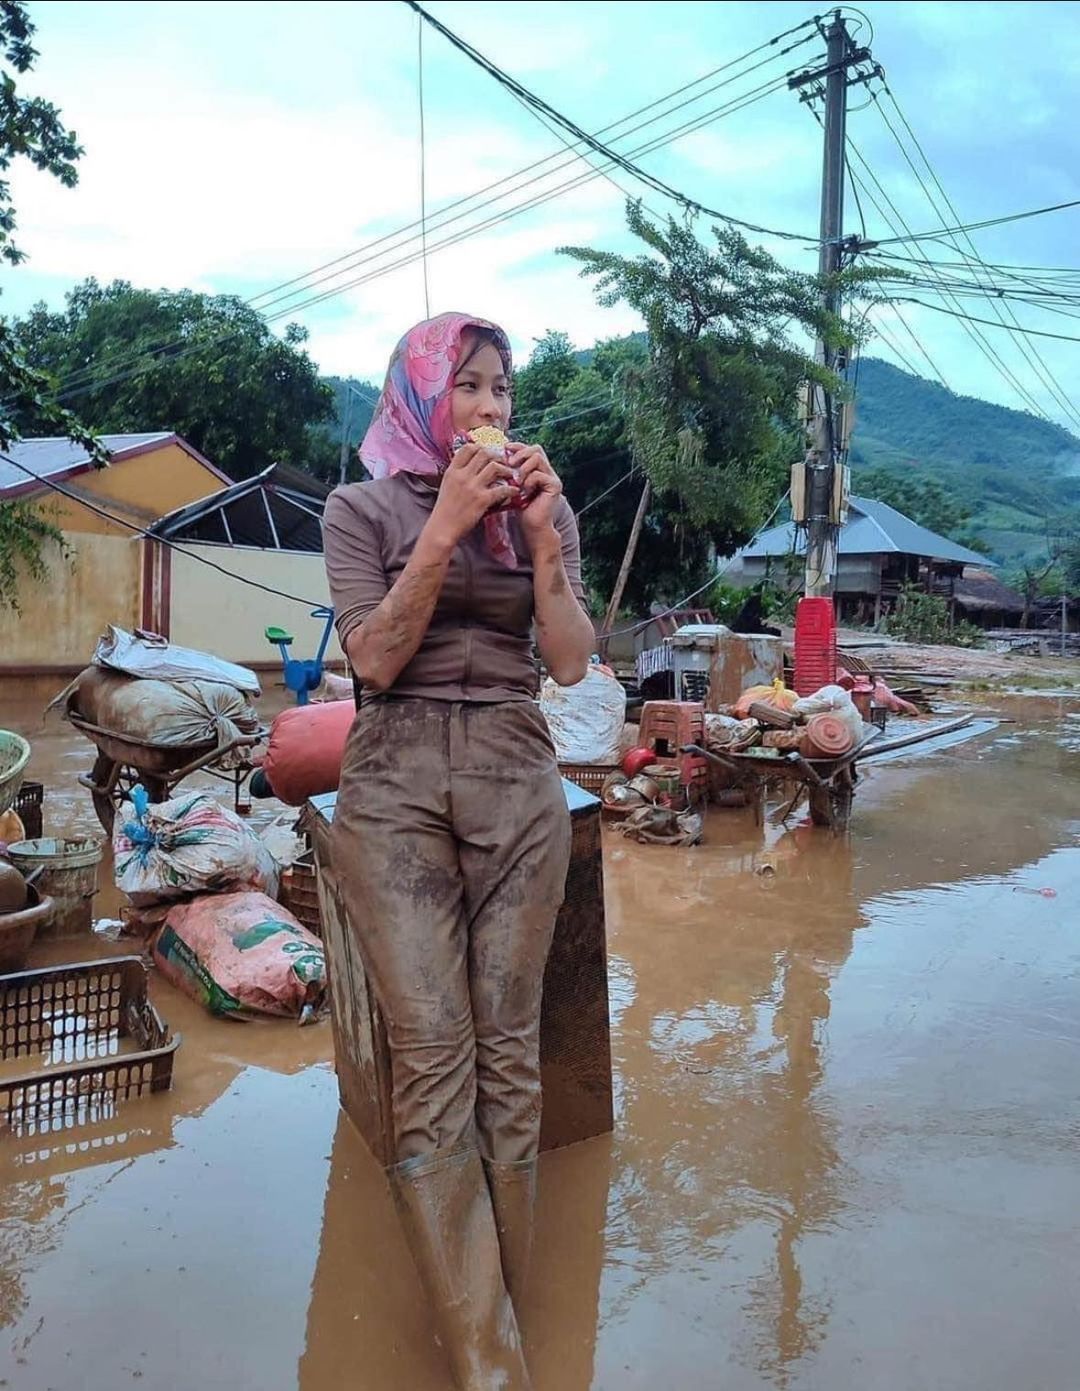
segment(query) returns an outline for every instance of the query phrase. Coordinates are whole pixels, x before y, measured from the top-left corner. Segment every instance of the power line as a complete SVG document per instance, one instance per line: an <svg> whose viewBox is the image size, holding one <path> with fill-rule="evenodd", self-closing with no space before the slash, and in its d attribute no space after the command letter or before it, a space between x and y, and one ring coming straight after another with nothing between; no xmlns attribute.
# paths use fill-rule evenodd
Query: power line
<svg viewBox="0 0 1080 1391"><path fill-rule="evenodd" d="M455 245L578 188L603 176L604 171L588 166L588 172L470 226L428 247L429 253ZM762 90L739 97L647 142L633 151L634 155L648 154L726 115L732 114L786 85L786 75L766 84ZM412 264L418 259L419 253L414 251L395 261L265 317L267 324L297 314L318 304ZM54 399L65 402L92 391L101 391L161 364L154 362L134 367L102 382L95 382L63 393ZM228 330L199 343L195 343L163 360L166 364L175 362L236 336L237 330Z"/></svg>
<svg viewBox="0 0 1080 1391"><path fill-rule="evenodd" d="M636 463L625 473L600 494L582 506L575 515L579 519L600 502L605 499L623 483L631 478L637 471ZM592 464L602 460L591 460Z"/></svg>
<svg viewBox="0 0 1080 1391"><path fill-rule="evenodd" d="M1080 342L1080 336L1063 334L1022 326L1016 330L1012 330L998 320L982 318L940 305L931 304L918 299L907 299L903 302L909 303L963 320L992 327L1002 327L1011 332L1014 331L1026 335L1068 342ZM890 303L895 303L895 299L890 299Z"/></svg>
<svg viewBox="0 0 1080 1391"><path fill-rule="evenodd" d="M1049 391L1051 399L1079 426L1080 416L1058 381L1035 347L1030 349L1030 364L1043 387ZM922 160L949 213L958 224L962 220L906 117L900 108L886 81L881 78L883 88ZM874 93L875 108L892 136L935 214L945 219L942 212L896 130L878 100L878 94ZM981 259L969 233L965 231L960 233L973 253L969 258L953 237L954 248L974 265L981 266ZM1021 326L1010 306L999 306L990 300L995 316L1004 324L1003 312L1009 314L1014 330ZM1019 341L1014 337L1013 342L1019 347Z"/></svg>
<svg viewBox="0 0 1080 1391"><path fill-rule="evenodd" d="M1028 406L1045 419L1049 418L1036 399L1027 390L993 347L978 330L969 325L965 325L965 330L982 353ZM897 221L882 206L872 191L863 183L864 190L888 226L895 231L897 223L910 233L910 227L866 159L849 137L846 144L869 176ZM924 263L930 274L934 274L932 262L924 255Z"/></svg>
<svg viewBox="0 0 1080 1391"><path fill-rule="evenodd" d="M424 106L423 23L418 19L417 26L417 60L420 161L420 184L421 236L425 317L431 318L427 254L426 146L425 111Z"/></svg>
<svg viewBox="0 0 1080 1391"><path fill-rule="evenodd" d="M886 344L912 375L918 377L922 374L915 368L886 330L884 325L874 320L873 326L874 332L883 339ZM925 351L917 338L912 334L914 340L921 351ZM905 321L901 320L908 332L912 332ZM895 302L891 307L897 309ZM941 385L947 385L943 379Z"/></svg>
<svg viewBox="0 0 1080 1391"><path fill-rule="evenodd" d="M803 24L795 27L659 97L602 128L595 135L608 135L636 118L663 106L669 107L612 138L622 140L755 71L764 64L814 39L814 33L807 33L804 38L754 65L707 86L718 75L727 72L807 26ZM314 286L347 273L358 266L396 250L416 239L416 228L425 229L422 218L372 240L364 245L250 298L246 304L262 313L281 302L309 292ZM435 216L440 219L439 227L443 228L477 211L466 206L559 158L561 151L554 152L447 205ZM498 200L551 176L568 167L582 156L580 151L573 151L570 159L564 160L553 168L497 195ZM175 347L183 348L188 340L182 338L157 345L128 356L127 362L135 362L148 351L164 353ZM64 385L65 391L92 376L93 367L72 375ZM704 89L673 106L667 105L695 88ZM401 237L406 238L390 248L384 245ZM452 218L446 215L461 208L467 208ZM297 312L305 305L298 305L285 312ZM125 360L121 358L113 364L118 368ZM372 255L378 247L386 248ZM320 275L325 271L331 271L330 275Z"/></svg>
<svg viewBox="0 0 1080 1391"><path fill-rule="evenodd" d="M909 232L905 235L875 240L875 245L881 246L899 243L933 240L963 232L977 231L1080 206L1080 199L1062 202L1016 213L953 226L945 226L918 233Z"/></svg>
<svg viewBox="0 0 1080 1391"><path fill-rule="evenodd" d="M643 169L629 157L620 154L565 116L502 69L429 13L415 0L403 0L450 43L501 85L537 111L541 112L574 137L655 191L677 202L689 211L709 216L758 235L773 236L818 244L819 239L785 231L779 231L749 223L701 203ZM817 20L811 20L798 27L815 24Z"/></svg>

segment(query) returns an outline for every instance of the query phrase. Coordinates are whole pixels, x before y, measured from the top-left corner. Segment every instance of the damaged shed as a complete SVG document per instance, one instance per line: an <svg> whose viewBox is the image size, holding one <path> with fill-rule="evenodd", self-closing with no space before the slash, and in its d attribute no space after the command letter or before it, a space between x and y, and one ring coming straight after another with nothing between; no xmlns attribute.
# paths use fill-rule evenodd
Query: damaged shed
<svg viewBox="0 0 1080 1391"><path fill-rule="evenodd" d="M329 603L322 551L321 516L331 489L306 473L278 463L256 476L165 515L150 530L157 548L154 627L175 642L202 650L211 650L252 667L274 668L280 663L265 637L266 627L282 626L296 633L299 655L318 642L318 629L309 619L311 608Z"/></svg>

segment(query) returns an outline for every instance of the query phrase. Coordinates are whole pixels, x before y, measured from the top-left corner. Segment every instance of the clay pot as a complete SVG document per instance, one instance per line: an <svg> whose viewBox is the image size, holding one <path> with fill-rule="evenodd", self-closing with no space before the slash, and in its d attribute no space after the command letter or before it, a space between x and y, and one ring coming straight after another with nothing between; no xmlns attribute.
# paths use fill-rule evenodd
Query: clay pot
<svg viewBox="0 0 1080 1391"><path fill-rule="evenodd" d="M807 724L805 750L811 757L828 758L837 758L848 752L854 746L855 738L850 728L842 718L830 713L822 713L812 717Z"/></svg>
<svg viewBox="0 0 1080 1391"><path fill-rule="evenodd" d="M27 883L19 870L6 861L0 861L0 914L16 912L24 908L27 902Z"/></svg>
<svg viewBox="0 0 1080 1391"><path fill-rule="evenodd" d="M20 911L0 915L0 973L19 971L24 967L29 951L39 927L52 917L54 910L53 899L39 895L34 885L26 887L28 905Z"/></svg>

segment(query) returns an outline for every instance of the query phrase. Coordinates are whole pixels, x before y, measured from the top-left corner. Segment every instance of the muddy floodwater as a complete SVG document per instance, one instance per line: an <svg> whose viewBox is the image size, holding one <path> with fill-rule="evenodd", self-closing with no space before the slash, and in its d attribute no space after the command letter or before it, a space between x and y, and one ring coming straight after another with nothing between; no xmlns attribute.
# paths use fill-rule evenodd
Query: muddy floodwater
<svg viewBox="0 0 1080 1391"><path fill-rule="evenodd" d="M1004 698L994 707L1013 721L933 756L906 756L870 771L857 793L850 843L801 824L756 830L747 812L714 811L699 850L635 847L604 833L618 1122L613 1136L543 1158L534 1281L524 1322L537 1391L1069 1391L1080 1379L1080 701ZM129 1104L116 1121L35 1141L0 1136L0 1385L22 1391L243 1391L441 1391L447 1384L382 1177L338 1109L328 1026L217 1023L160 981L153 983L159 1010L182 1035L172 1093ZM55 725L46 736L7 700L3 721L35 737L33 775L48 782L47 829L93 826L87 795L73 787L88 747ZM116 908L103 892L98 916Z"/></svg>

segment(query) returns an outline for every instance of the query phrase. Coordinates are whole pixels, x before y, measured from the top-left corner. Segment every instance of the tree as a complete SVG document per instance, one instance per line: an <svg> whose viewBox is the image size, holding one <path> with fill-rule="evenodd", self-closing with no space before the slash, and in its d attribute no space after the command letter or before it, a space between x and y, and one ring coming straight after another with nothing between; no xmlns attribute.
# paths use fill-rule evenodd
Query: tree
<svg viewBox="0 0 1080 1391"><path fill-rule="evenodd" d="M1061 556L1061 565L1067 593L1073 596L1080 596L1080 542L1072 541L1066 547Z"/></svg>
<svg viewBox="0 0 1080 1391"><path fill-rule="evenodd" d="M18 345L34 368L51 376L61 396L77 397L82 418L98 433L174 429L236 479L248 477L276 461L308 467L315 448L308 426L331 416L333 395L302 346L308 334L300 325L289 325L277 339L261 315L235 296L214 296L191 291L141 290L122 280L103 287L90 278L68 293L65 310L54 313L39 303L15 328Z"/></svg>
<svg viewBox="0 0 1080 1391"><path fill-rule="evenodd" d="M587 353L575 354L565 333L550 333L540 340L528 365L516 373L514 394L515 430L545 447L564 483L568 499L579 514L584 576L596 609L601 607L614 582L639 498L644 474L627 477L633 465L624 407L618 386L625 370L640 370L648 361L647 347L642 337L603 342ZM647 514L625 598L627 606L640 609L653 600L675 601L680 597L686 574L685 538L679 536L680 513L670 511L664 499L655 499Z"/></svg>
<svg viewBox="0 0 1080 1391"><path fill-rule="evenodd" d="M515 416L522 420L530 420L554 404L579 375L581 365L574 353L569 337L564 332L548 331L536 344L526 369L519 371L514 378L514 402Z"/></svg>
<svg viewBox="0 0 1080 1391"><path fill-rule="evenodd" d="M309 427L310 454L307 466L312 473L324 482L335 484L340 480L342 430L347 426L346 481L356 481L365 476L357 458L357 451L371 421L379 392L377 387L354 377L344 378L332 375L321 378L331 391L333 403L331 417Z"/></svg>
<svg viewBox="0 0 1080 1391"><path fill-rule="evenodd" d="M896 473L884 468L872 468L858 474L856 486L859 493L892 506L919 524L947 537L958 540L966 534L965 528L971 517L971 511L937 480L930 477L916 478Z"/></svg>
<svg viewBox="0 0 1080 1391"><path fill-rule="evenodd" d="M643 317L647 330L647 360L640 368L623 372L619 383L631 451L671 519L687 583L703 576L714 548L725 555L747 540L763 522L786 485L789 466L804 448L796 417L797 387L811 378L838 392L841 383L810 357L791 337L793 327L836 344L848 341L839 320L824 310L820 280L788 270L732 229L714 228L711 248L673 218L663 227L651 222L633 202L627 212L629 228L645 245L648 253L631 258L587 248L563 248L594 281L598 301L607 307L624 300ZM874 273L847 273L845 283L854 286Z"/></svg>
<svg viewBox="0 0 1080 1391"><path fill-rule="evenodd" d="M38 55L31 42L35 30L24 5L11 0L0 0L0 219L0 260L17 266L26 256L15 242L16 216L6 175L16 159L23 158L70 188L77 182L76 162L83 152L75 134L66 129L55 106L39 97L22 96L16 79L29 71ZM85 444L94 459L103 464L106 457L77 418L50 400L50 381L25 363L8 323L0 318L0 449L7 449L18 435L17 418L39 433L64 434ZM60 542L60 532L31 508L21 503L4 503L0 505L0 607L18 607L18 583L21 572L42 580L46 572L41 548L47 541Z"/></svg>

